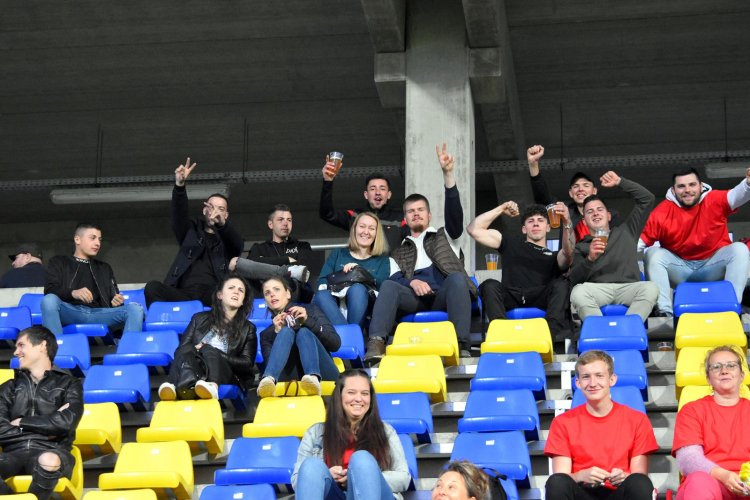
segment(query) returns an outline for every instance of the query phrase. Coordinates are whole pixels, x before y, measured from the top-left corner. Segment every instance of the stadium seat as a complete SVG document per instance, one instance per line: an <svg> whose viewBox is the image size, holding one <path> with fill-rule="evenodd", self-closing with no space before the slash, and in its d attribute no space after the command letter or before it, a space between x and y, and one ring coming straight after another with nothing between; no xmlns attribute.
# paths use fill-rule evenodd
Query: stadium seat
<svg viewBox="0 0 750 500"><path fill-rule="evenodd" d="M535 400L531 391L526 389L508 390L473 391L469 394L463 417L458 422L458 433L471 432L492 432L517 430L525 432L526 441L535 441L539 439L539 416Z"/></svg>
<svg viewBox="0 0 750 500"><path fill-rule="evenodd" d="M381 420L390 424L400 434L412 434L416 435L419 443L430 443L434 429L429 397L424 392L414 392L412 393L376 393L378 407Z"/></svg>
<svg viewBox="0 0 750 500"><path fill-rule="evenodd" d="M186 441L190 446L192 455L208 451L209 454L218 454L224 450L224 425L221 408L218 400L211 400L196 400L162 401L156 404L150 423L148 427L142 427L137 430L136 439L137 443L147 443L171 441Z"/></svg>
<svg viewBox="0 0 750 500"><path fill-rule="evenodd" d="M675 340L675 355L678 360L680 349L686 347L715 347L725 345L736 345L747 352L747 338L740 318L735 312L718 312L716 313L684 313L677 325Z"/></svg>
<svg viewBox="0 0 750 500"><path fill-rule="evenodd" d="M214 481L216 485L249 484L256 484L267 483L275 485L283 485L291 491L291 478L297 458L297 454L301 439L293 436L281 437L239 438L234 441L228 457L225 469L220 469L215 472Z"/></svg>
<svg viewBox="0 0 750 500"><path fill-rule="evenodd" d="M684 313L703 313L732 311L739 315L741 314L741 307L731 282L727 281L719 281L715 282L686 282L678 284L674 297L674 314L677 319Z"/></svg>
<svg viewBox="0 0 750 500"><path fill-rule="evenodd" d="M331 353L333 357L337 357L345 360L349 360L353 368L359 368L363 367L363 360L365 349L364 340L362 330L358 325L333 325L341 340L341 346L338 351Z"/></svg>
<svg viewBox="0 0 750 500"><path fill-rule="evenodd" d="M646 410L643 398L640 391L635 386L620 386L619 384L611 387L611 397L613 401L619 403L646 414ZM582 390L578 390L574 392L571 408L572 408L585 404L585 397Z"/></svg>
<svg viewBox="0 0 750 500"><path fill-rule="evenodd" d="M243 426L243 437L270 437L293 436L301 438L310 426L316 423L325 421L325 409L322 397L316 396L303 396L305 397L271 398L264 398L260 400L255 414L254 421Z"/></svg>
<svg viewBox="0 0 750 500"><path fill-rule="evenodd" d="M145 289L138 289L136 290L121 290L122 295L124 300L123 305L134 303L141 305L145 315L148 311L147 304L145 297Z"/></svg>
<svg viewBox="0 0 750 500"><path fill-rule="evenodd" d="M644 401L648 401L648 379L646 369L640 352L633 350L626 350L622 351L605 351L614 359L614 372L617 376L617 385L622 386L629 385L638 388L641 392ZM573 391L577 390L575 383L576 378L574 375L572 385Z"/></svg>
<svg viewBox="0 0 750 500"><path fill-rule="evenodd" d="M553 362L553 345L549 327L546 320L542 318L533 319L513 320L496 319L492 321L489 326L486 339L481 346L481 354L490 352L495 353L501 352L510 353L534 351L540 353L543 362Z"/></svg>
<svg viewBox="0 0 750 500"><path fill-rule="evenodd" d="M286 382L277 382L274 395L277 397L300 396L305 396L309 395L303 392L298 381L288 381ZM321 381L321 396L328 396L332 395L335 388L335 381Z"/></svg>
<svg viewBox="0 0 750 500"><path fill-rule="evenodd" d="M411 478L412 478L406 491L415 491L418 484L418 467L416 454L413 442L410 435L406 434L397 434L402 445Z"/></svg>
<svg viewBox="0 0 750 500"><path fill-rule="evenodd" d="M75 459L75 463L70 479L60 477L53 493L63 500L80 500L82 496L84 484L83 469L83 463L81 454L77 447L73 446L71 452ZM6 482L15 493L26 493L31 485L32 475L20 475L7 478Z"/></svg>
<svg viewBox="0 0 750 500"><path fill-rule="evenodd" d="M600 308L601 311L604 316L623 316L627 315L628 306L623 305L619 304L612 304L610 305L606 305Z"/></svg>
<svg viewBox="0 0 750 500"><path fill-rule="evenodd" d="M257 484L253 485L210 485L203 489L199 500L276 500L276 494L273 487L268 484Z"/></svg>
<svg viewBox="0 0 750 500"><path fill-rule="evenodd" d="M0 369L0 384L4 383L5 382L14 378L15 374L14 370L12 369Z"/></svg>
<svg viewBox="0 0 750 500"><path fill-rule="evenodd" d="M203 312L203 305L199 300L194 301L176 302L153 302L150 307L144 323L144 331L150 331L173 330L180 334L186 329L193 315L199 312Z"/></svg>
<svg viewBox="0 0 750 500"><path fill-rule="evenodd" d="M43 292L39 294L33 293L25 293L19 301L18 306L25 306L29 308L31 313L32 321L33 325L41 325L42 321L41 302L44 296Z"/></svg>
<svg viewBox="0 0 750 500"><path fill-rule="evenodd" d="M98 404L84 404L84 409L82 417L76 430L76 437L74 443L80 450L83 457L87 460L97 456L119 453L122 445L122 435L121 420L119 410L115 403L100 403Z"/></svg>
<svg viewBox="0 0 750 500"><path fill-rule="evenodd" d="M380 362L376 379L373 383L377 392L388 393L423 392L429 395L433 403L445 402L447 397L447 389L444 368L440 357L436 355L425 355L421 356L384 356Z"/></svg>
<svg viewBox="0 0 750 500"><path fill-rule="evenodd" d="M683 388L679 399L678 412L680 411L685 404L695 401L709 395L713 395L713 389L707 385L705 386L688 386ZM750 388L745 385L740 385L740 396L746 399L750 399Z"/></svg>
<svg viewBox="0 0 750 500"><path fill-rule="evenodd" d="M86 336L90 345L96 346L111 345L115 344L115 338L110 331L108 326L104 324L95 324L71 324L63 327L63 334L65 335L82 334Z"/></svg>
<svg viewBox="0 0 750 500"><path fill-rule="evenodd" d="M256 355L256 364L258 364L260 368L264 367L264 360L262 354L260 340L261 332L272 324L272 319L252 319L251 321L256 327L256 334L258 341L258 345Z"/></svg>
<svg viewBox="0 0 750 500"><path fill-rule="evenodd" d="M695 386L707 386L708 382L706 378L705 367L705 356L714 347L686 347L681 350L680 355L677 361L675 373L675 386L676 396L679 400L683 387L694 385ZM744 376L743 385L750 385L750 375L746 360L742 366Z"/></svg>
<svg viewBox="0 0 750 500"><path fill-rule="evenodd" d="M404 316L401 320L401 322L426 323L449 321L447 312L443 311L424 311Z"/></svg>
<svg viewBox="0 0 750 500"><path fill-rule="evenodd" d="M454 324L448 321L434 323L400 323L397 327L392 343L386 347L386 355L412 356L417 355L435 354L442 357L447 366L457 366L459 362L459 348Z"/></svg>
<svg viewBox="0 0 750 500"><path fill-rule="evenodd" d="M248 407L248 391L242 389L242 387L235 385L220 385L218 389L218 397L222 408L234 409L236 411L245 411Z"/></svg>
<svg viewBox="0 0 750 500"><path fill-rule="evenodd" d="M251 312L247 318L251 320L259 319L270 320L272 319L271 314L267 307L265 299L261 298L255 298L253 301L253 307Z"/></svg>
<svg viewBox="0 0 750 500"><path fill-rule="evenodd" d="M624 316L590 316L584 319L577 350L581 353L590 350L603 350L607 351L626 350L636 350L640 352L644 361L648 361L648 338L644 324L639 315L628 315Z"/></svg>
<svg viewBox="0 0 750 500"><path fill-rule="evenodd" d="M18 333L22 330L32 326L32 322L31 313L28 307L24 306L17 306L19 307L0 308L0 348L14 348L15 343Z"/></svg>
<svg viewBox="0 0 750 500"><path fill-rule="evenodd" d="M149 374L146 366L142 364L132 365L96 365L91 367L83 384L85 403L99 403L110 402L115 403L124 411L142 411L147 410L151 395Z"/></svg>
<svg viewBox="0 0 750 500"><path fill-rule="evenodd" d="M88 338L82 334L72 334L70 335L64 335L57 338L58 350L54 362L59 367L65 369L69 369L74 376L80 377L84 376L91 366L90 353ZM14 357L11 360L10 368L19 368L18 359Z"/></svg>
<svg viewBox="0 0 750 500"><path fill-rule="evenodd" d="M532 391L536 400L541 401L546 400L546 375L541 356L538 352L519 352L515 353L487 353L480 356L475 376L471 381L470 391L507 389L511 390L528 389Z"/></svg>
<svg viewBox="0 0 750 500"><path fill-rule="evenodd" d="M99 476L99 489L104 490L127 490L147 488L154 489L160 498L167 497L181 499L189 499L192 495L194 487L194 478L192 458L188 444L182 441L155 443L128 443L123 446L112 473L104 473Z"/></svg>
<svg viewBox="0 0 750 500"><path fill-rule="evenodd" d="M544 318L546 314L545 311L538 308L516 308L506 312L506 318L510 320L532 319L537 318Z"/></svg>
<svg viewBox="0 0 750 500"><path fill-rule="evenodd" d="M138 489L140 490L118 491L91 491L84 495L83 500L157 500L157 496L153 489Z"/></svg>
<svg viewBox="0 0 750 500"><path fill-rule="evenodd" d="M103 359L103 365L114 365L143 364L147 366L151 374L167 374L175 352L179 344L179 338L177 332L170 330L169 331L147 332L124 332L117 347L117 352L113 354L106 354Z"/></svg>
<svg viewBox="0 0 750 500"><path fill-rule="evenodd" d="M455 440L450 460L467 459L480 468L491 468L513 480L517 481L522 486L528 488L530 483L531 464L528 447L523 433L515 431L507 432L479 433L459 433Z"/></svg>

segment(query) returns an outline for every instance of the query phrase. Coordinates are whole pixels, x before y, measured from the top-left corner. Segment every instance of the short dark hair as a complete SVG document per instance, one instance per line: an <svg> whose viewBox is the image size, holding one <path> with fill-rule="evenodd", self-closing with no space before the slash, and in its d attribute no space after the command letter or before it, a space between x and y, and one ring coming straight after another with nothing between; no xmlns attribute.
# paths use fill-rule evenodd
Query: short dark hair
<svg viewBox="0 0 750 500"><path fill-rule="evenodd" d="M582 207L585 213L585 208L587 204L593 201L600 201L608 212L608 208L604 200L599 197L599 196L595 195L591 195L584 199Z"/></svg>
<svg viewBox="0 0 750 500"><path fill-rule="evenodd" d="M406 206L415 202L424 201L427 208L429 214L430 212L430 205L428 199L424 196L420 194L415 193L407 197L404 201L403 206L403 210L405 214L406 210Z"/></svg>
<svg viewBox="0 0 750 500"><path fill-rule="evenodd" d="M522 214L521 220L523 224L529 218L535 215L540 215L544 216L549 223L548 213L545 206L538 204L532 204L526 208Z"/></svg>
<svg viewBox="0 0 750 500"><path fill-rule="evenodd" d="M26 336L29 342L34 346L39 345L42 341L46 341L47 350L48 356L51 362L54 362L58 348L57 340L54 334L47 328L41 325L35 325L19 332L17 338L21 338L22 336Z"/></svg>
<svg viewBox="0 0 750 500"><path fill-rule="evenodd" d="M88 229L94 229L100 231L101 231L101 228L97 225L93 223L89 222L81 222L77 224L73 235L77 236L81 233L86 231Z"/></svg>
<svg viewBox="0 0 750 500"><path fill-rule="evenodd" d="M676 185L676 178L680 176L684 176L688 175L693 174L695 175L699 183L702 181L698 172L695 168L691 167L682 166L677 168L673 173L672 178L672 186Z"/></svg>
<svg viewBox="0 0 750 500"><path fill-rule="evenodd" d="M377 172L370 175L366 178L365 185L365 189L367 190L369 186L369 184L372 180L381 179L385 181L387 186L388 190L390 190L390 184L388 178L384 175L378 172Z"/></svg>
<svg viewBox="0 0 750 500"><path fill-rule="evenodd" d="M208 202L211 198L218 197L224 200L227 204L228 207L228 198L224 195L220 193L214 193L207 197L205 201Z"/></svg>
<svg viewBox="0 0 750 500"><path fill-rule="evenodd" d="M288 212L292 213L290 209L287 205L283 204L276 204L269 213L268 218L269 221L272 221L273 219L274 214L278 211Z"/></svg>

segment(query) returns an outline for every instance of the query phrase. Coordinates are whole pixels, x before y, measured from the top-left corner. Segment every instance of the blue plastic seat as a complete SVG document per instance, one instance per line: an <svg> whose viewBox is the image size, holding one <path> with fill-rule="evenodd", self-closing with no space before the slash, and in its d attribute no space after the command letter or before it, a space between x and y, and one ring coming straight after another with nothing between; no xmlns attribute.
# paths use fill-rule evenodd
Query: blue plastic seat
<svg viewBox="0 0 750 500"><path fill-rule="evenodd" d="M531 308L516 308L508 311L506 315L507 319L525 319L544 318L547 313L545 311L538 308Z"/></svg>
<svg viewBox="0 0 750 500"><path fill-rule="evenodd" d="M612 400L619 403L646 414L646 410L643 398L639 389L633 386L622 386L618 385L612 386L610 390ZM585 404L585 396L581 390L578 390L574 392L571 408L572 408Z"/></svg>
<svg viewBox="0 0 750 500"><path fill-rule="evenodd" d="M199 300L179 302L153 302L148 311L144 325L144 331L150 331L173 330L180 334L186 329L193 315L199 312L203 312L203 305Z"/></svg>
<svg viewBox="0 0 750 500"><path fill-rule="evenodd" d="M529 488L531 468L529 452L526 440L523 433L518 431L510 431L508 432L478 433L460 433L455 440L450 460L467 459L480 468L491 468L513 480L517 481L523 487Z"/></svg>
<svg viewBox="0 0 750 500"><path fill-rule="evenodd" d="M363 361L365 350L364 340L362 330L358 325L346 324L348 325L333 325L341 340L341 346L338 351L331 353L332 357L336 357L350 361L353 368L360 368L364 366Z"/></svg>
<svg viewBox="0 0 750 500"><path fill-rule="evenodd" d="M418 312L414 314L410 314L402 318L401 322L419 323L440 322L445 321L449 321L447 312L443 311L425 311L421 312Z"/></svg>
<svg viewBox="0 0 750 500"><path fill-rule="evenodd" d="M235 500L276 500L276 494L272 486L268 484L257 484L253 485L210 485L203 489L200 496L200 500L226 500L230 499Z"/></svg>
<svg viewBox="0 0 750 500"><path fill-rule="evenodd" d="M148 409L151 393L148 369L145 364L135 364L131 365L96 365L91 367L84 381L83 387L84 391L84 404L111 402L116 403L122 411L144 411Z"/></svg>
<svg viewBox="0 0 750 500"><path fill-rule="evenodd" d="M247 319L253 320L257 319L272 320L272 314L267 307L266 301L262 298L254 298L253 309Z"/></svg>
<svg viewBox="0 0 750 500"><path fill-rule="evenodd" d="M640 352L644 361L648 361L648 338L644 324L639 315L628 315L624 316L589 316L584 320L578 344L578 352L582 353L589 350L636 350Z"/></svg>
<svg viewBox="0 0 750 500"><path fill-rule="evenodd" d="M148 366L150 374L167 374L174 355L179 343L178 333L171 331L145 332L124 332L115 354L108 354L103 357L103 365L123 365L140 363Z"/></svg>
<svg viewBox="0 0 750 500"><path fill-rule="evenodd" d="M19 301L18 306L26 306L31 310L32 322L35 325L41 325L42 321L41 302L45 294L25 293Z"/></svg>
<svg viewBox="0 0 750 500"><path fill-rule="evenodd" d="M264 366L264 360L262 354L260 340L260 336L262 331L269 327L272 323L272 319L252 319L251 321L256 327L256 333L258 344L256 355L256 364L261 365L258 367Z"/></svg>
<svg viewBox="0 0 750 500"><path fill-rule="evenodd" d="M244 391L241 387L234 385L220 385L218 389L218 398L222 407L232 409L236 411L245 411L248 407L248 396L247 391Z"/></svg>
<svg viewBox="0 0 750 500"><path fill-rule="evenodd" d="M124 301L124 305L135 303L141 305L145 315L148 311L145 295L145 289L138 289L136 290L122 290L121 292L123 296Z"/></svg>
<svg viewBox="0 0 750 500"><path fill-rule="evenodd" d="M406 491L415 491L418 484L418 470L417 459L413 442L409 434L398 434L398 436L402 445L407 463L410 474L412 478Z"/></svg>
<svg viewBox="0 0 750 500"><path fill-rule="evenodd" d="M217 485L270 483L276 485L284 485L291 490L291 478L296 461L300 441L297 437L289 436L287 437L248 438L239 438L235 440L230 451L225 469L216 470L214 479Z"/></svg>
<svg viewBox="0 0 750 500"><path fill-rule="evenodd" d="M429 395L421 392L415 393L377 393L376 396L381 420L390 424L400 434L416 434L419 443L431 443L431 435L434 431Z"/></svg>
<svg viewBox="0 0 750 500"><path fill-rule="evenodd" d="M619 304L613 304L609 305L606 305L600 308L601 311L604 316L623 316L627 314L628 306L623 305Z"/></svg>
<svg viewBox="0 0 750 500"><path fill-rule="evenodd" d="M32 326L32 321L30 309L25 306L19 306L8 308L0 308L0 348L13 348L19 332L24 329L28 328Z"/></svg>
<svg viewBox="0 0 750 500"><path fill-rule="evenodd" d="M83 377L91 366L89 343L87 337L82 334L72 334L63 336L57 338L58 350L54 362L58 367L70 370L73 375L79 377ZM11 358L10 367L14 369L19 368L18 358Z"/></svg>
<svg viewBox="0 0 750 500"><path fill-rule="evenodd" d="M706 313L731 311L741 315L741 307L731 282L727 281L718 281L716 282L686 282L678 284L674 297L674 316L678 317L685 313Z"/></svg>
<svg viewBox="0 0 750 500"><path fill-rule="evenodd" d="M471 381L470 391L506 389L512 390L525 389L531 390L537 401L546 400L546 374L540 353L534 352L521 352L519 353L486 353L481 355L475 376Z"/></svg>
<svg viewBox="0 0 750 500"><path fill-rule="evenodd" d="M535 399L531 391L527 389L515 390L473 391L469 394L463 417L458 422L458 433L469 432L489 432L519 430L524 432L527 441L534 441L539 439L539 417Z"/></svg>
<svg viewBox="0 0 750 500"><path fill-rule="evenodd" d="M606 351L614 359L614 372L617 376L617 386L634 386L640 390L643 400L647 402L648 396L648 379L646 369L640 352L633 350L625 350L623 351ZM577 390L574 377L572 386L574 391Z"/></svg>
<svg viewBox="0 0 750 500"><path fill-rule="evenodd" d="M477 299L472 302L472 315L482 317L482 302L481 298L477 294ZM479 284L475 276L471 276L470 278L478 290Z"/></svg>
<svg viewBox="0 0 750 500"><path fill-rule="evenodd" d="M114 337L111 333L107 325L103 324L71 324L63 327L63 335L82 334L86 336L90 345L96 346L109 345L114 345L115 343Z"/></svg>

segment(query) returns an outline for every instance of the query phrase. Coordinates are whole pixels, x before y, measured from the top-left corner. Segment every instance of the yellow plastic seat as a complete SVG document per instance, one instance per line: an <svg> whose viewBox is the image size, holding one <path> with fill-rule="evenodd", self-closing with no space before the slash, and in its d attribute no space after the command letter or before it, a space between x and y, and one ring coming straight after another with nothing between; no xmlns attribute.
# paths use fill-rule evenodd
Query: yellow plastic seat
<svg viewBox="0 0 750 500"><path fill-rule="evenodd" d="M384 356L379 365L376 379L373 383L377 392L388 393L423 392L429 395L433 403L445 402L447 397L447 388L444 368L441 358L435 354L418 356Z"/></svg>
<svg viewBox="0 0 750 500"><path fill-rule="evenodd" d="M264 398L260 400L255 414L254 421L243 426L243 437L275 437L294 436L302 438L309 427L316 423L325 421L326 410L321 396L301 396L300 397L270 398Z"/></svg>
<svg viewBox="0 0 750 500"><path fill-rule="evenodd" d="M459 349L456 332L453 323L446 321L430 323L413 323L403 322L399 324L396 330L392 344L386 347L386 355L392 355L409 356L434 354L442 357L447 366L457 366L459 362Z"/></svg>
<svg viewBox="0 0 750 500"><path fill-rule="evenodd" d="M153 489L140 489L139 490L119 491L92 491L83 496L83 500L157 500L157 496Z"/></svg>
<svg viewBox="0 0 750 500"><path fill-rule="evenodd" d="M680 411L685 404L698 400L706 396L713 394L713 389L707 385L705 386L688 386L683 388L679 399L678 412ZM744 385L740 385L740 397L750 399L750 388Z"/></svg>
<svg viewBox="0 0 750 500"><path fill-rule="evenodd" d="M719 312L715 313L686 313L681 315L677 327L675 339L675 355L678 360L681 348L690 347L715 347L725 345L735 345L747 352L747 339L739 316L734 312Z"/></svg>
<svg viewBox="0 0 750 500"><path fill-rule="evenodd" d="M146 443L172 441L187 441L193 455L204 452L215 454L222 452L224 447L224 425L221 407L218 400L196 400L162 401L157 403L149 426L137 429L136 442L141 443Z"/></svg>
<svg viewBox="0 0 750 500"><path fill-rule="evenodd" d="M704 363L706 354L714 347L685 347L681 351L676 367L675 374L675 383L676 397L680 399L682 388L689 386L709 386L706 378L705 367ZM750 375L746 360L743 364L744 379L742 384L746 385L750 385Z"/></svg>
<svg viewBox="0 0 750 500"><path fill-rule="evenodd" d="M4 383L5 382L14 378L14 373L15 373L13 369L0 369L0 384Z"/></svg>
<svg viewBox="0 0 750 500"><path fill-rule="evenodd" d="M82 496L84 483L83 474L83 463L80 450L76 446L72 446L71 453L75 459L75 464L70 479L64 478L59 479L54 491L58 496L64 500L80 500ZM32 475L13 476L5 481L15 493L27 493L32 480Z"/></svg>
<svg viewBox="0 0 750 500"><path fill-rule="evenodd" d="M496 319L490 323L485 341L481 344L481 354L488 352L496 353L539 352L544 362L553 362L553 344L548 324L544 318L535 318L533 319L509 320Z"/></svg>
<svg viewBox="0 0 750 500"><path fill-rule="evenodd" d="M96 456L119 453L122 445L122 433L119 409L115 403L100 403L98 404L85 404L83 414L76 431L76 437L74 444L78 446L84 459L87 460Z"/></svg>
<svg viewBox="0 0 750 500"><path fill-rule="evenodd" d="M342 359L337 357L333 358L334 363L339 371L340 374L342 372L346 370L344 363Z"/></svg>
<svg viewBox="0 0 750 500"><path fill-rule="evenodd" d="M113 473L103 473L99 477L99 489L104 490L129 490L149 488L154 490L159 498L173 497L181 500L188 499L192 496L194 487L193 463L189 445L184 441L174 441L155 443L125 443L118 457Z"/></svg>
<svg viewBox="0 0 750 500"><path fill-rule="evenodd" d="M298 382L279 382L276 384L275 397L296 396L300 396L300 397L308 395L304 393L300 387ZM328 396L332 395L335 385L335 381L321 381L321 390L322 396Z"/></svg>

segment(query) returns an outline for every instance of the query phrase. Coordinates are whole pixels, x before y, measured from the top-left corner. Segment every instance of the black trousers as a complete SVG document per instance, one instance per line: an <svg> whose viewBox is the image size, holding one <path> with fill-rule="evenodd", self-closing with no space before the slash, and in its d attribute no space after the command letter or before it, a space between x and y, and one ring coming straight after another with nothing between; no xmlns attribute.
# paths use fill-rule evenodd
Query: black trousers
<svg viewBox="0 0 750 500"><path fill-rule="evenodd" d="M630 474L616 490L603 487L592 488L582 487L567 474L558 473L550 476L545 486L546 500L596 500L600 499L615 500L652 500L654 488L649 476L642 474Z"/></svg>
<svg viewBox="0 0 750 500"><path fill-rule="evenodd" d="M484 312L491 322L495 319L506 319L508 310L523 307L535 307L546 311L545 317L554 340L556 334L569 330L570 324L566 317L566 312L569 308L570 287L569 281L563 278L554 279L544 287L540 287L529 289L523 289L508 287L496 280L492 279L485 280L481 285L479 290Z"/></svg>
<svg viewBox="0 0 750 500"><path fill-rule="evenodd" d="M146 284L144 292L148 308L154 302L158 301L167 302L178 302L196 300L200 300L204 306L211 306L212 298L217 286L205 287L196 287L180 289L170 286L158 281L151 281Z"/></svg>
<svg viewBox="0 0 750 500"><path fill-rule="evenodd" d="M238 381L229 364L221 357L221 352L209 344L205 344L201 348L199 352L205 363L208 371L207 382L213 382L219 385L233 384L237 384ZM168 381L176 386L180 377L180 371L183 364L183 358L187 356L194 357L197 350L192 344L177 348L168 376Z"/></svg>
<svg viewBox="0 0 750 500"><path fill-rule="evenodd" d="M14 494L12 490L4 480L17 475L32 475L32 480L28 492L34 494L40 500L48 500L61 477L70 478L75 462L74 457L67 451L56 449L43 450L33 449L24 449L15 451L3 451L0 455L0 495L10 495ZM38 460L41 455L48 452L55 453L60 457L61 467L55 471L47 471L39 464Z"/></svg>

